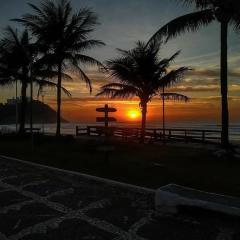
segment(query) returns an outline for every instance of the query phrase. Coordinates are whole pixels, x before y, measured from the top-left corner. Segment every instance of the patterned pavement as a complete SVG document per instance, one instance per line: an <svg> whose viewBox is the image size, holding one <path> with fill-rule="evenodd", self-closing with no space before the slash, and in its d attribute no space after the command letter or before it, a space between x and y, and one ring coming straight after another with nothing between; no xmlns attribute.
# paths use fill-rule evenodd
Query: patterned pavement
<svg viewBox="0 0 240 240"><path fill-rule="evenodd" d="M60 171L50 170L44 167L38 167L11 160L0 158L0 240L91 240L95 239L100 240L106 240L110 239L117 240L140 240L149 239L184 240L188 239L195 240L201 239L202 240L240 240L240 224L239 220L217 215L213 213L205 213L197 211L193 212L186 209L180 214L174 217L166 216L156 217L154 213L154 194L150 192L138 189L134 189L117 185L113 185L106 182L98 181L82 176L77 176L69 175Z"/></svg>

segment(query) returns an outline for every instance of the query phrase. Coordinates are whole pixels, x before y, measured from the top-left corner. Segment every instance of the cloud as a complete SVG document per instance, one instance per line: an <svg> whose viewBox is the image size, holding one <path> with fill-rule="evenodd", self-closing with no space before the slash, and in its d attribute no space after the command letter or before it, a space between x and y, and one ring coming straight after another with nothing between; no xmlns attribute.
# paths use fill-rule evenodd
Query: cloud
<svg viewBox="0 0 240 240"><path fill-rule="evenodd" d="M219 94L220 90L220 70L217 68L197 68L192 71L190 71L186 74L184 79L182 81L171 88L170 91L194 93L201 93L214 92ZM229 78L229 93L232 94L236 94L239 90L240 92L240 68L230 69L228 74Z"/></svg>
<svg viewBox="0 0 240 240"><path fill-rule="evenodd" d="M195 86L180 86L169 89L169 91L178 92L212 92L219 91L220 88L217 86L207 86L201 85L197 85Z"/></svg>
<svg viewBox="0 0 240 240"><path fill-rule="evenodd" d="M203 77L210 77L219 78L220 76L220 69L216 68L196 68L191 71L190 71L185 75L189 77L194 77L198 76ZM240 69L238 68L233 69L229 70L228 75L231 78L239 78L240 76Z"/></svg>
<svg viewBox="0 0 240 240"><path fill-rule="evenodd" d="M190 93L192 94L196 93L200 94L201 92L204 94L208 93L212 93L219 94L220 90L219 69L209 68L199 68L186 74L186 76L181 83L177 84L168 90L170 91ZM71 92L73 97L84 97L88 98L90 94L89 89L86 85L86 83L81 80L78 75L74 75L74 81L64 81L63 86ZM93 89L92 96L93 98L97 94L101 86L111 81L111 78L106 74L93 69L91 70L87 70L87 74L91 80ZM240 84L238 79L240 78L240 69L238 68L229 71L229 90L230 94L235 94L239 91L240 94ZM52 96L55 95L55 92L52 92L53 93L48 95Z"/></svg>

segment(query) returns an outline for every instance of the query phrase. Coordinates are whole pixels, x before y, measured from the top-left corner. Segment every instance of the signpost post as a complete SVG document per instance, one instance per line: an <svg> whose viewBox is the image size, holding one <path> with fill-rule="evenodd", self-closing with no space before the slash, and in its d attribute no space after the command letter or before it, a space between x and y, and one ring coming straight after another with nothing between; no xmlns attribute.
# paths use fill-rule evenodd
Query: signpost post
<svg viewBox="0 0 240 240"><path fill-rule="evenodd" d="M113 117L109 117L109 113L113 113L118 111L117 110L116 108L110 108L107 103L103 108L97 108L96 111L102 113L104 113L104 117L97 117L96 120L97 122L101 122L104 123L105 129L104 128L106 138L105 141L105 145L98 147L98 151L104 152L105 154L105 162L107 163L109 162L110 152L114 151L116 147L109 145L108 140L109 133L108 129L110 121L111 122L116 122L117 120L117 119Z"/></svg>
<svg viewBox="0 0 240 240"><path fill-rule="evenodd" d="M107 103L104 108L97 108L96 111L99 112L104 113L104 117L97 117L96 120L98 122L104 122L106 128L109 126L109 122L116 122L117 120L115 118L111 117L109 117L109 113L111 113L112 111L112 113L117 111L117 109L115 108L110 108Z"/></svg>

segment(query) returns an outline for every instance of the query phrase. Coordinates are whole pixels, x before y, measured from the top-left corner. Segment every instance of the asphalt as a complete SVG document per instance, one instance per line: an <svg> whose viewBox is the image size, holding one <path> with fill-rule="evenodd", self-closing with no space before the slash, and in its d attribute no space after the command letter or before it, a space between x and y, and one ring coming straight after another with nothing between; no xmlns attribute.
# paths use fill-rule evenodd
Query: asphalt
<svg viewBox="0 0 240 240"><path fill-rule="evenodd" d="M177 216L156 216L154 209L154 192L143 189L92 178L87 176L68 173L39 166L30 165L23 162L7 159L0 157L0 240L88 240L92 239L103 240L113 239L114 240L130 240L134 239L139 240L149 239L174 240L212 240L240 240L240 219L222 215L212 212L195 209L182 208Z"/></svg>

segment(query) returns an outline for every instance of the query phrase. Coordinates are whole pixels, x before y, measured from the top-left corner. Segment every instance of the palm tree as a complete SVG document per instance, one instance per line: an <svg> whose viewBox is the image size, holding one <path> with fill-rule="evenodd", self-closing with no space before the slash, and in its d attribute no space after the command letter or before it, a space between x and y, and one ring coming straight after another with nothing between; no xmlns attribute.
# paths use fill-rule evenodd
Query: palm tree
<svg viewBox="0 0 240 240"><path fill-rule="evenodd" d="M239 0L178 0L188 5L193 5L197 9L196 11L177 18L171 21L154 34L150 41L162 40L163 36L167 36L167 40L187 31L197 31L200 27L209 25L211 23L216 20L220 23L221 27L221 84L222 106L222 143L224 147L229 147L229 123L228 100L228 63L227 59L228 53L228 29L229 25L233 25L236 31L240 31L240 7Z"/></svg>
<svg viewBox="0 0 240 240"><path fill-rule="evenodd" d="M22 136L25 132L26 115L27 95L27 88L29 84L35 83L41 88L45 86L55 87L57 85L50 80L55 77L56 77L56 73L47 66L43 64L42 59L38 57L38 48L37 44L32 42L27 29L20 34L18 34L17 30L13 30L11 27L7 27L5 31L5 36L1 39L0 44L0 85L10 84L16 81L21 81L21 104L20 125L19 132ZM69 94L64 88L63 90L68 94ZM31 92L31 101L32 99L32 90ZM33 122L30 120L31 124Z"/></svg>
<svg viewBox="0 0 240 240"><path fill-rule="evenodd" d="M89 37L97 23L97 17L93 12L86 8L82 9L75 13L74 13L70 3L68 0L57 0L59 1L43 0L38 7L37 5L29 4L33 11L33 13L23 15L21 19L16 19L14 20L20 22L32 32L37 39L39 44L40 44L45 55L44 60L49 63L49 65L54 66L58 73L57 88L57 124L56 135L59 136L61 127L61 96L62 74L70 67L80 75L81 79L85 81L91 92L92 91L91 82L89 78L79 64L95 65L103 67L101 63L95 59L84 54L83 52L92 48L105 45L102 41L91 39Z"/></svg>
<svg viewBox="0 0 240 240"><path fill-rule="evenodd" d="M185 72L189 70L187 67L183 67L169 71L169 66L174 59L181 53L179 51L169 58L165 59L160 59L158 55L161 45L153 43L146 46L146 44L142 42L137 42L136 47L133 49L128 51L122 50L118 50L122 56L107 62L107 66L110 72L110 76L114 78L115 81L102 87L100 93L97 95L106 95L116 99L118 97L123 98L138 97L140 101L140 105L142 113L141 142L143 142L145 137L145 133L147 113L147 105L155 96L159 95L163 86L170 86L182 79Z"/></svg>
<svg viewBox="0 0 240 240"><path fill-rule="evenodd" d="M165 87L163 85L162 92L160 95L161 100L162 98L162 121L163 135L163 139L165 142L165 128L166 124L164 123L166 123L165 118L165 102L166 100L175 101L179 101L188 102L189 100L190 99L186 96L181 94L169 92L166 93L165 91Z"/></svg>
<svg viewBox="0 0 240 240"><path fill-rule="evenodd" d="M19 133L23 134L25 131L25 116L27 100L27 88L29 77L29 72L30 60L35 51L34 46L30 41L28 31L25 31L20 35L10 27L7 27L6 29L4 38L1 41L1 46L0 50L1 58L0 63L1 61L1 71L7 78L9 83L13 81L17 80L21 81L21 105L20 124Z"/></svg>

